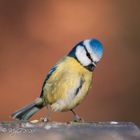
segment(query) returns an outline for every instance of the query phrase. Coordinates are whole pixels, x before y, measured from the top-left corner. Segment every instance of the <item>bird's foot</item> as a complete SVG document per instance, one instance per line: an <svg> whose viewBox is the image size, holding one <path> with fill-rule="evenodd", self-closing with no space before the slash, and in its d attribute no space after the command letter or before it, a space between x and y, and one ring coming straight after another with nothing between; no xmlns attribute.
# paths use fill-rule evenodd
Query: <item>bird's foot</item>
<svg viewBox="0 0 140 140"><path fill-rule="evenodd" d="M80 117L80 116L76 114L74 117L73 122L84 122L84 119Z"/></svg>
<svg viewBox="0 0 140 140"><path fill-rule="evenodd" d="M50 118L46 117L41 117L39 121L42 122L46 122L44 123L49 122L51 121Z"/></svg>

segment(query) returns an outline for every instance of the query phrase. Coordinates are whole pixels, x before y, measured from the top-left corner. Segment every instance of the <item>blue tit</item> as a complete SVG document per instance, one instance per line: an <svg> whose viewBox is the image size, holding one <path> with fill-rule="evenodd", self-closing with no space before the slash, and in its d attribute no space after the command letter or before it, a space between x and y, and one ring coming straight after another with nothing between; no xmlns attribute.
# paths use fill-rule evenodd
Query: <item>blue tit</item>
<svg viewBox="0 0 140 140"><path fill-rule="evenodd" d="M75 113L73 109L78 105L81 103L81 102L87 95L92 83L93 71L98 63L102 57L103 53L103 47L100 41L96 39L89 39L82 41L79 43L64 57L51 69L46 78L44 82L42 87L42 91L40 97L30 104L18 110L12 114L12 117L21 120L27 120L33 115L45 106L46 106L55 112L57 111L61 112L66 111L72 111L73 113L76 117L76 119L80 120L81 118Z"/></svg>

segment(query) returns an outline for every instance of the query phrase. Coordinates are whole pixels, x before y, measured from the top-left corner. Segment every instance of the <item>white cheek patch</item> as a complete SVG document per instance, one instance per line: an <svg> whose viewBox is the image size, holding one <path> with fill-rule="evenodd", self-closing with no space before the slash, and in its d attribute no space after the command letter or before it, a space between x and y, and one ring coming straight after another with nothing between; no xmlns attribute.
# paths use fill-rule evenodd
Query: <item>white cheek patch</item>
<svg viewBox="0 0 140 140"><path fill-rule="evenodd" d="M97 62L101 59L97 56L98 55L94 53L90 46L90 40L85 40L83 44L84 44L87 50L91 56L91 57L94 62Z"/></svg>
<svg viewBox="0 0 140 140"><path fill-rule="evenodd" d="M85 47L83 47L79 45L76 49L76 56L77 58L83 66L89 66L87 65L91 64L91 60L87 57L86 52L84 48Z"/></svg>

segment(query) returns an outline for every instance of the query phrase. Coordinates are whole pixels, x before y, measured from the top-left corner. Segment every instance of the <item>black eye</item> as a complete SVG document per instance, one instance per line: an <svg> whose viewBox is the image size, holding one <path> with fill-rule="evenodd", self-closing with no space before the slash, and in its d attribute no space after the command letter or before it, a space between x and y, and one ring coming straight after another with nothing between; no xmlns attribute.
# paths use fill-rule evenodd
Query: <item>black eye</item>
<svg viewBox="0 0 140 140"><path fill-rule="evenodd" d="M86 54L89 59L91 59L91 57L89 53L87 51Z"/></svg>
<svg viewBox="0 0 140 140"><path fill-rule="evenodd" d="M84 45L84 48L86 52L87 57L93 62L93 61L90 54L89 53L86 47Z"/></svg>

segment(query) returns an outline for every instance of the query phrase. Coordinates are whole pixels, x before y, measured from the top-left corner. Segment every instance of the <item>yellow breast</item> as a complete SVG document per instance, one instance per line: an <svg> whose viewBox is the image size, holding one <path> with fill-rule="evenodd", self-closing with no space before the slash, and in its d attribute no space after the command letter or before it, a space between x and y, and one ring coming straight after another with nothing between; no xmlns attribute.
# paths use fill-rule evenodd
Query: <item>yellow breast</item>
<svg viewBox="0 0 140 140"><path fill-rule="evenodd" d="M81 102L87 94L92 80L92 72L89 71L81 65L78 61L71 57L65 57L60 63L56 70L54 72L49 78L46 83L43 89L44 93L43 94L45 99L47 103L52 104L52 106L53 110L58 111L65 111L73 108ZM83 81L83 83L81 89L80 89L78 94L75 95L76 88L79 86L79 82L81 78Z"/></svg>

